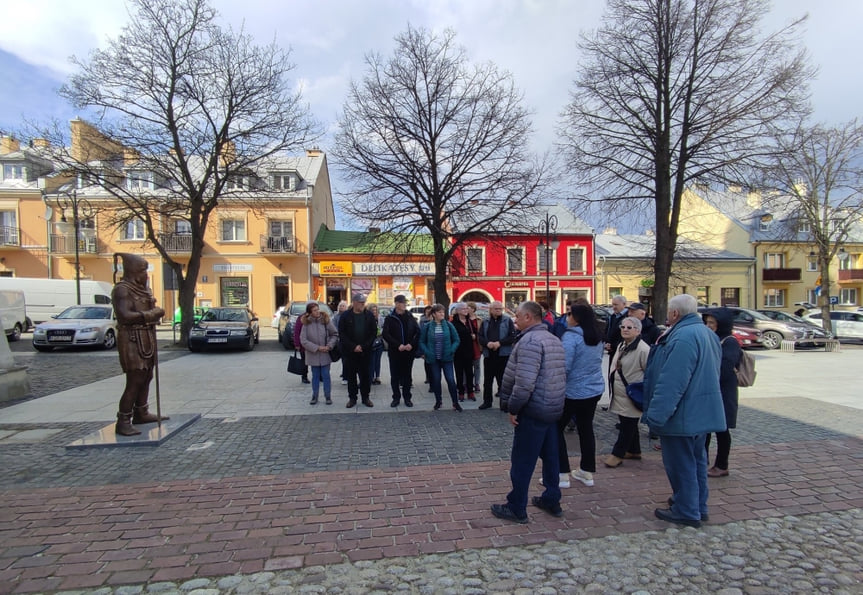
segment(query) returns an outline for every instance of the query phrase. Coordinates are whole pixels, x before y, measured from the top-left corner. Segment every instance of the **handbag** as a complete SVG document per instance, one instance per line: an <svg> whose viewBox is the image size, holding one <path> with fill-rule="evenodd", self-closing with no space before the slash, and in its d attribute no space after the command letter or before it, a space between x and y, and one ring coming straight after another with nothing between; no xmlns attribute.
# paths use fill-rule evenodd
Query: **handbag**
<svg viewBox="0 0 863 595"><path fill-rule="evenodd" d="M289 357L287 368L287 372L301 376L306 374L306 366L302 357L303 356L298 356L296 351L293 352L295 353Z"/></svg>
<svg viewBox="0 0 863 595"><path fill-rule="evenodd" d="M738 387L750 387L754 385L757 373L755 369L755 360L748 352L741 350L741 356L737 365L734 369L737 379ZM723 343L728 339L737 340L733 337L726 337L720 342Z"/></svg>
<svg viewBox="0 0 863 595"><path fill-rule="evenodd" d="M622 381L625 387L626 393L635 406L639 411L643 411L644 397L644 383L640 382L628 383L621 369L618 369Z"/></svg>
<svg viewBox="0 0 863 595"><path fill-rule="evenodd" d="M337 362L341 359L341 355L340 346L338 341L333 348L329 352L330 358L333 363Z"/></svg>

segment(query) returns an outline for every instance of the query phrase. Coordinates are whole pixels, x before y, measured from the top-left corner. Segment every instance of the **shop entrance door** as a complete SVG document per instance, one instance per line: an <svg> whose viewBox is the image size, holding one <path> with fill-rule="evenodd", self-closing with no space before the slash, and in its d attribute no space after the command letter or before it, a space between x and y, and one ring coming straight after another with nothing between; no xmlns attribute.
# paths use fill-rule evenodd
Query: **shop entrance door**
<svg viewBox="0 0 863 595"><path fill-rule="evenodd" d="M280 307L285 306L290 302L290 286L289 277L285 276L276 276L274 279L274 289L275 305L274 312Z"/></svg>

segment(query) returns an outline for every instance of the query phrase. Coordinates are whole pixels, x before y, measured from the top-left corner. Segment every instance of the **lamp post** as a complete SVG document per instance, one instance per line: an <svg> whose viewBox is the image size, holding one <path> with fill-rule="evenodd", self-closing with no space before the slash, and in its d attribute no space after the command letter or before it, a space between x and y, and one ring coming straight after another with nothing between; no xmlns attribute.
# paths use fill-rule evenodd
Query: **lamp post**
<svg viewBox="0 0 863 595"><path fill-rule="evenodd" d="M71 208L73 218L75 257L75 269L76 291L77 303L81 304L80 275L80 248L79 250L80 232L79 226L81 215L88 220L93 214L93 210L89 202L85 199L78 199L76 188L70 192L64 192L56 196L56 204L61 210L61 222L67 222L65 213L67 208Z"/></svg>
<svg viewBox="0 0 863 595"><path fill-rule="evenodd" d="M550 257L550 253L559 248L560 242L556 234L558 223L557 217L546 212L544 220L541 220L538 227L539 234L545 237L540 239L540 246L544 247L546 278L546 300L549 304L549 308L552 308L550 296L550 272L551 266Z"/></svg>

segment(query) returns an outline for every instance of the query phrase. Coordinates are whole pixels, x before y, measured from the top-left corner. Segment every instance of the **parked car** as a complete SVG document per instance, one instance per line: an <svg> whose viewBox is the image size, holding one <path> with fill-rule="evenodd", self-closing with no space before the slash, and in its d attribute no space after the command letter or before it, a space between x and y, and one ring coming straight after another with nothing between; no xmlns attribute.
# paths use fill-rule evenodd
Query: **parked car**
<svg viewBox="0 0 863 595"><path fill-rule="evenodd" d="M811 326L816 342L820 342L824 340L833 338L833 333L827 333L820 324L815 324L804 319L798 316L781 311L775 310L759 309L757 311L772 319L785 322L797 324L803 324Z"/></svg>
<svg viewBox="0 0 863 595"><path fill-rule="evenodd" d="M763 347L762 342L762 333L753 327L748 327L741 325L734 324L732 330L732 334L736 339L742 348L758 348Z"/></svg>
<svg viewBox="0 0 863 595"><path fill-rule="evenodd" d="M201 320L203 314L206 310L206 308L200 307L194 307L194 324ZM173 325L178 328L182 321L181 313L181 309L179 307L175 309Z"/></svg>
<svg viewBox="0 0 863 595"><path fill-rule="evenodd" d="M51 316L50 320L38 324L33 331L33 346L37 351L44 352L52 351L55 347L90 346L97 346L107 350L116 346L116 319L111 305L76 305L68 307L58 314Z"/></svg>
<svg viewBox="0 0 863 595"><path fill-rule="evenodd" d="M845 311L831 311L830 316L833 333L836 338L846 338L863 339L863 314L855 312ZM822 315L821 311L812 311L803 316L803 319L818 324L822 324Z"/></svg>
<svg viewBox="0 0 863 595"><path fill-rule="evenodd" d="M250 352L259 341L259 331L258 318L245 307L216 307L207 310L191 330L188 341L189 351L198 352L206 348L242 348Z"/></svg>
<svg viewBox="0 0 863 595"><path fill-rule="evenodd" d="M309 301L294 301L289 303L281 312L278 327L278 339L287 351L295 348L293 341L293 326L299 316L303 315L306 311L306 307ZM325 302L317 301L320 310L327 313L331 318L334 315L331 309Z"/></svg>
<svg viewBox="0 0 863 595"><path fill-rule="evenodd" d="M816 334L811 326L805 323L789 322L774 320L755 310L736 307L727 307L733 313L735 324L740 324L756 328L762 333L762 344L769 349L778 349L783 340L792 340L800 344L812 344Z"/></svg>

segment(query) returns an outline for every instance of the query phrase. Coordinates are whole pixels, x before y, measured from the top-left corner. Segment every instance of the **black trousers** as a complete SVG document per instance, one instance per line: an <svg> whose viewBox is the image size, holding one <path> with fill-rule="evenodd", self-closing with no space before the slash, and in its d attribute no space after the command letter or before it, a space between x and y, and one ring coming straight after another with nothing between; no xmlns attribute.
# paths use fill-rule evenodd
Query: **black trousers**
<svg viewBox="0 0 863 595"><path fill-rule="evenodd" d="M722 432L716 432L717 442L717 451L714 466L722 470L727 470L731 445L731 435L729 430ZM709 456L709 448L711 439L711 435L707 433L706 440L706 447Z"/></svg>
<svg viewBox="0 0 863 595"><path fill-rule="evenodd" d="M593 422L596 406L602 395L585 399L565 399L563 414L557 422L559 461L560 474L571 472L564 430L570 419L575 416L576 426L579 439L581 455L580 468L584 471L592 473L596 471L595 455L596 449Z"/></svg>
<svg viewBox="0 0 863 595"><path fill-rule="evenodd" d="M473 369L473 361L472 356L468 358L457 354L453 360L456 378L458 392L460 397L464 396L466 392L473 393L474 388Z"/></svg>
<svg viewBox="0 0 863 595"><path fill-rule="evenodd" d="M612 454L617 457L623 459L626 453L637 454L641 454L640 440L638 424L639 424L639 418L626 417L618 415L620 428L619 428L617 440L612 450Z"/></svg>
<svg viewBox="0 0 863 595"><path fill-rule="evenodd" d="M510 356L502 356L495 353L484 358L483 365L483 400L484 404L493 405L493 383L497 380L497 387L499 392L502 381L503 374Z"/></svg>
<svg viewBox="0 0 863 595"><path fill-rule="evenodd" d="M343 369L348 381L348 395L350 401L357 401L358 390L363 402L369 400L371 383L370 374L370 370L371 354L366 352L360 353L353 352L351 353L342 353Z"/></svg>
<svg viewBox="0 0 863 595"><path fill-rule="evenodd" d="M390 350L388 354L391 379L392 399L397 403L403 398L406 403L412 400L411 390L412 384L412 370L414 359L414 351L402 352Z"/></svg>

